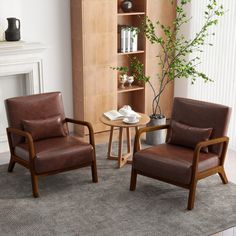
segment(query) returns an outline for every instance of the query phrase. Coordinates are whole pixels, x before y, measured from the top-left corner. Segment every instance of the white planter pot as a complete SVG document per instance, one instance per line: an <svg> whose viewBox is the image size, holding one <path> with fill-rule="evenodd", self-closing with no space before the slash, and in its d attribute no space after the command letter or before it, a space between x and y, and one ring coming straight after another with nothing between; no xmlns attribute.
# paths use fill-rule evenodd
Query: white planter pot
<svg viewBox="0 0 236 236"><path fill-rule="evenodd" d="M157 145L163 143L165 143L166 137L166 129L162 130L160 130L151 132L147 132L146 135L146 143L150 145ZM147 125L148 127L151 126L165 125L166 123L166 117L163 118L151 119L149 123Z"/></svg>

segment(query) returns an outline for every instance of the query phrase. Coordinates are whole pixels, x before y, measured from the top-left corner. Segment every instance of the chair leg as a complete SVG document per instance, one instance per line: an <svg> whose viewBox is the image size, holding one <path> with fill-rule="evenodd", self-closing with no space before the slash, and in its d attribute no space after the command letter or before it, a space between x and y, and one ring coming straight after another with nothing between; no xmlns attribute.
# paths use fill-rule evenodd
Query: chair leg
<svg viewBox="0 0 236 236"><path fill-rule="evenodd" d="M95 183L99 182L98 181L97 171L96 162L95 160L91 166L92 176L92 181Z"/></svg>
<svg viewBox="0 0 236 236"><path fill-rule="evenodd" d="M187 209L190 210L192 210L194 207L195 198L196 190L197 182L195 179L194 181L191 185L189 192L188 203Z"/></svg>
<svg viewBox="0 0 236 236"><path fill-rule="evenodd" d="M35 198L39 197L38 188L38 178L35 174L31 173L31 176L32 190L33 195Z"/></svg>
<svg viewBox="0 0 236 236"><path fill-rule="evenodd" d="M219 175L221 179L223 184L227 184L228 182L228 181L224 168L222 167L221 171L218 172Z"/></svg>
<svg viewBox="0 0 236 236"><path fill-rule="evenodd" d="M131 174L130 187L130 191L135 191L136 187L137 177L137 172L132 166Z"/></svg>
<svg viewBox="0 0 236 236"><path fill-rule="evenodd" d="M12 172L14 168L15 164L15 160L14 162L12 159L11 157L8 167L8 172Z"/></svg>

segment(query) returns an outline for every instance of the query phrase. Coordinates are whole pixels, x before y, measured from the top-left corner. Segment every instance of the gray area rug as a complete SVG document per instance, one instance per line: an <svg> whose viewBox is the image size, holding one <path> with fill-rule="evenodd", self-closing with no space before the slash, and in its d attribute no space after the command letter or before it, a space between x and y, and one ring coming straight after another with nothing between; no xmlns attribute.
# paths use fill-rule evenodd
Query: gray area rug
<svg viewBox="0 0 236 236"><path fill-rule="evenodd" d="M17 164L13 173L7 173L7 165L0 166L0 235L85 235L99 235L104 236L131 235L182 235L210 235L236 225L236 185L230 183L224 186L217 175L208 178L199 182L197 190L195 208L191 211L186 211L188 192L183 189L164 183L144 177L138 176L137 188L135 192L129 192L130 171L132 166L128 165L120 169L116 168L117 162L106 160L107 145L99 145L97 149L97 155L99 183L95 184L91 182L91 174L90 167L46 177L40 177L39 183L40 198L34 199L31 194L30 172Z"/></svg>

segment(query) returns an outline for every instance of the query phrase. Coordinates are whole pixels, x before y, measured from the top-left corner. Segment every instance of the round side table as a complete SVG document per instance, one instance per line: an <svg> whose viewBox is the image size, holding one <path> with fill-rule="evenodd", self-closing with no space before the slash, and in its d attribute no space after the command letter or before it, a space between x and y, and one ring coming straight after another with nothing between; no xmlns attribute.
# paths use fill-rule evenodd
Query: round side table
<svg viewBox="0 0 236 236"><path fill-rule="evenodd" d="M124 123L122 119L113 121L108 119L104 115L99 118L102 123L111 127L108 148L108 154L107 159L112 160L118 160L118 168L120 168L126 164L127 162L128 164L132 163L132 160L128 160L128 158L132 155L131 148L131 143L130 128L134 127L137 131L140 125L141 126L145 126L150 120L149 116L145 114L140 113L138 114L142 117L139 118L139 122L132 124L130 124ZM113 131L116 126L119 130L118 152L117 156L112 155L112 151ZM126 129L127 141L127 152L126 154L122 154L123 144L123 130Z"/></svg>

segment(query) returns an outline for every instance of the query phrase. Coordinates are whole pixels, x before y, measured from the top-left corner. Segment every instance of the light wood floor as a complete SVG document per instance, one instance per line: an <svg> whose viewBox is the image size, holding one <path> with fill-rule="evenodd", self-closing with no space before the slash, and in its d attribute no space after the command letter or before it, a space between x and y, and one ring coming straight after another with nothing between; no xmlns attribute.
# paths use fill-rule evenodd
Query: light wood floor
<svg viewBox="0 0 236 236"><path fill-rule="evenodd" d="M227 156L225 164L225 168L227 176L229 180L230 181L236 184L236 152L232 150L228 150ZM108 143L109 137L109 132L105 132L101 133L95 134L95 143L98 144L103 144ZM234 228L231 228L213 235L211 236L236 236L236 227L232 227ZM7 152L3 153L0 153L0 165L3 164L5 164L9 162L9 153ZM115 131L114 134L114 140L118 140L118 131ZM82 140L87 141L88 139L88 137L84 137L86 138L79 138ZM133 132L132 135L133 137Z"/></svg>

